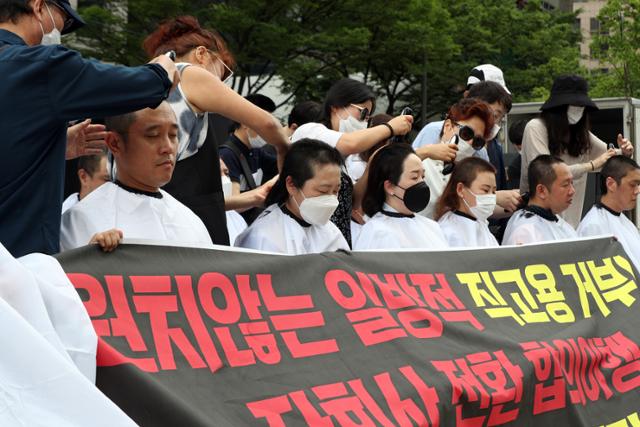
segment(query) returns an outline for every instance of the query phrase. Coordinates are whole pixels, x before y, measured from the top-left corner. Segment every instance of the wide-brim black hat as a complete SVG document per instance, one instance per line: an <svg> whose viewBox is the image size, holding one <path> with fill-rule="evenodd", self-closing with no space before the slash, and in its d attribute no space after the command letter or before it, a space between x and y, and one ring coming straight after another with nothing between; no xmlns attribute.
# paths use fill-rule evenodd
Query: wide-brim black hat
<svg viewBox="0 0 640 427"><path fill-rule="evenodd" d="M540 110L546 110L557 107L570 105L579 106L583 106L589 109L598 110L597 106L588 95L588 85L585 79L576 75L569 75L567 76L561 76L556 78L553 83L550 96L542 106Z"/></svg>
<svg viewBox="0 0 640 427"><path fill-rule="evenodd" d="M71 24L65 27L61 32L63 34L67 34L72 32L86 25L85 21L81 17L76 10L75 11L68 0L51 0L63 9L71 19Z"/></svg>

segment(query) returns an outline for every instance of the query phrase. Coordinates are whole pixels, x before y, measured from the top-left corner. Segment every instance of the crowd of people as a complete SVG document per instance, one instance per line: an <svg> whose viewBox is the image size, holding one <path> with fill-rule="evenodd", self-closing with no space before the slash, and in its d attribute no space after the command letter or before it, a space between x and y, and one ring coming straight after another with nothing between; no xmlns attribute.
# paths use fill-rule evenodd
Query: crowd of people
<svg viewBox="0 0 640 427"><path fill-rule="evenodd" d="M185 16L164 21L142 44L151 61L140 68L108 65L86 59L59 44L58 33L68 33L83 24L66 0L0 2L0 68L6 77L0 89L4 101L16 99L1 126L5 151L0 199L0 241L15 257L34 252L52 254L94 243L109 252L128 239L203 246L224 245L294 255L341 250L436 250L454 247L491 247L532 243L597 234L615 234L633 256L640 250L638 230L622 213L636 207L640 170L632 159L633 145L621 135L608 144L590 133L590 114L598 108L589 97L586 80L575 75L557 77L538 118L512 124L507 133L521 155L514 164L506 165L499 136L513 101L501 69L488 63L471 70L463 96L443 114L443 120L426 124L410 143L413 116L376 114L376 94L370 86L349 77L333 83L322 103L310 100L295 105L286 124L279 123L272 114L277 105L261 93L242 97L226 86L236 64L222 37L214 30L201 27L196 17ZM580 224L584 204L587 173L601 172L603 197ZM79 157L77 172L80 190L63 201L65 158ZM214 113L232 122L225 140L216 137Z"/></svg>
<svg viewBox="0 0 640 427"><path fill-rule="evenodd" d="M616 141L603 141L591 133L591 116L598 106L589 98L586 80L575 75L557 77L538 117L504 126L513 103L502 70L488 63L471 69L463 95L437 121L425 125L411 142L413 118L409 113L392 116L376 112L376 94L372 88L350 77L334 82L322 102L310 99L295 105L284 125L272 115L277 105L261 93L242 97L226 84L236 64L222 37L212 29L203 28L195 17L185 16L165 21L143 41L150 63L134 68L87 60L61 44L61 37L85 24L67 0L0 0L0 101L2 105L0 175L0 312L3 342L20 343L6 348L0 367L10 373L21 391L10 411L0 411L0 424L29 425L29 419L48 413L86 426L102 419L104 425L126 425L130 420L94 388L97 337L81 300L53 255L94 243L108 252L129 241L210 248L227 246L291 255L353 250L416 251L520 245L611 234L620 241L634 265L640 269L640 233L626 215L636 207L640 184L640 174L632 143L619 134ZM598 172L601 198L584 217L587 174ZM503 131L520 154L507 165L499 132ZM74 168L75 192L65 188L66 160L77 159ZM220 117L232 124L220 139Z"/></svg>

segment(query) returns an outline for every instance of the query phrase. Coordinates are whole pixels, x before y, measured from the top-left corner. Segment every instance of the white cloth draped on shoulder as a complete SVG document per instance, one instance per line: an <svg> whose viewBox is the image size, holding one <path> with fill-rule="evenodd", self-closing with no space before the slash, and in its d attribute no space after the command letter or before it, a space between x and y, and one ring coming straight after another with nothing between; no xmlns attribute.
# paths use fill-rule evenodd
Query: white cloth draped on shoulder
<svg viewBox="0 0 640 427"><path fill-rule="evenodd" d="M375 214L362 228L357 239L354 243L354 250L391 249L443 249L449 246L443 233L438 224L434 221L419 215L407 216L399 213L389 205L384 204L383 211Z"/></svg>
<svg viewBox="0 0 640 427"><path fill-rule="evenodd" d="M321 226L308 224L289 213L286 207L274 204L268 207L249 228L248 228L236 239L235 246L246 248L291 255L298 255L314 253L331 252L338 250L349 250L348 244L336 226L330 222Z"/></svg>
<svg viewBox="0 0 640 427"><path fill-rule="evenodd" d="M205 226L197 215L162 189L155 196L134 192L110 182L102 185L69 210L62 217L60 250L67 250L87 245L94 234L115 228L121 229L125 239L142 239L199 245L205 247L211 247L212 241Z"/></svg>
<svg viewBox="0 0 640 427"><path fill-rule="evenodd" d="M499 245L496 239L490 232L487 221L479 221L472 217L461 212L458 211L454 212L448 212L441 217L438 222L448 242L450 247L497 247Z"/></svg>
<svg viewBox="0 0 640 427"><path fill-rule="evenodd" d="M136 424L95 387L97 338L88 315L78 294L55 259L41 254L32 254L15 260L0 243L0 342L4 343L0 358L0 426L132 426Z"/></svg>
<svg viewBox="0 0 640 427"><path fill-rule="evenodd" d="M578 227L578 234L582 237L588 237L607 234L611 234L618 239L634 264L639 271L640 269L640 234L637 227L624 215L611 210L602 204L597 204L591 208Z"/></svg>
<svg viewBox="0 0 640 427"><path fill-rule="evenodd" d="M79 201L79 195L78 193L74 193L70 195L64 200L61 211L62 215L63 214L72 207L76 205Z"/></svg>
<svg viewBox="0 0 640 427"><path fill-rule="evenodd" d="M549 211L536 206L530 206L526 208L518 211L512 216L507 225L503 240L503 245L517 245L578 238L578 235L574 228L561 217L553 214Z"/></svg>

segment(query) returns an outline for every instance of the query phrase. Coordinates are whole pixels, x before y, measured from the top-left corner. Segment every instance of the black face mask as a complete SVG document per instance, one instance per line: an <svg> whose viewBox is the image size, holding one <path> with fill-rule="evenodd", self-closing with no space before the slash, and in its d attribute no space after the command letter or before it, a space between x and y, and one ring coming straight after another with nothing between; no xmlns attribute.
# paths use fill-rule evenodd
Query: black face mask
<svg viewBox="0 0 640 427"><path fill-rule="evenodd" d="M417 213L420 212L426 208L429 202L430 198L430 190L427 184L423 181L405 189L404 187L397 186L405 191L404 197L402 199L406 207L413 212Z"/></svg>

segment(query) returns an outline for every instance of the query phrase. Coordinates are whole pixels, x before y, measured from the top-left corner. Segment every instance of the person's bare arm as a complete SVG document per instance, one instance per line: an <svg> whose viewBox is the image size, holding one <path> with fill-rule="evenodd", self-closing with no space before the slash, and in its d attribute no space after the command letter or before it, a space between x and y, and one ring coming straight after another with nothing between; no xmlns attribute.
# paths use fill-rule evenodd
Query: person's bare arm
<svg viewBox="0 0 640 427"><path fill-rule="evenodd" d="M351 132L343 133L336 145L336 149L344 156L361 153L369 149L378 143L391 137L391 133L388 127L384 125L379 125L369 128ZM410 132L413 121L413 117L409 115L402 115L394 118L387 123L392 127L394 135L404 135Z"/></svg>
<svg viewBox="0 0 640 427"><path fill-rule="evenodd" d="M207 71L196 66L184 68L181 78L181 88L191 106L200 112L213 112L245 125L254 130L270 144L275 147L278 155L278 167L281 167L289 145L288 138L281 124L270 114L245 99L223 83L220 79Z"/></svg>

